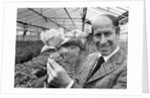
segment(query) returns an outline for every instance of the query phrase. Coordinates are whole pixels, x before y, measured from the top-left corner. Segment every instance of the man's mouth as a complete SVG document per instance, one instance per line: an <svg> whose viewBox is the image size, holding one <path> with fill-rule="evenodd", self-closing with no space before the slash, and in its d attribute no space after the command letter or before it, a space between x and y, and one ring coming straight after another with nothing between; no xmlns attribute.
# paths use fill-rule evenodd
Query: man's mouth
<svg viewBox="0 0 150 98"><path fill-rule="evenodd" d="M100 50L105 52L109 50L111 46L111 42L108 42L104 44L100 44L98 41L97 46Z"/></svg>
<svg viewBox="0 0 150 98"><path fill-rule="evenodd" d="M99 47L101 51L102 49L103 51L108 50L109 46L101 47L102 46Z"/></svg>
<svg viewBox="0 0 150 98"><path fill-rule="evenodd" d="M104 46L100 45L98 46L101 51L108 51L111 45L109 44L105 45L102 45Z"/></svg>

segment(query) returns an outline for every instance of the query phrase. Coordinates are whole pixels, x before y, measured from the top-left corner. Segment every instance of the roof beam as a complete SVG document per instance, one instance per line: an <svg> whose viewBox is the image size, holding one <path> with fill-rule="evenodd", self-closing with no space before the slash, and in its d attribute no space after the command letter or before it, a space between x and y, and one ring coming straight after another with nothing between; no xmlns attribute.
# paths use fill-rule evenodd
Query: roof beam
<svg viewBox="0 0 150 98"><path fill-rule="evenodd" d="M24 8L18 8L17 11L18 16L20 14L24 14L22 13L29 11ZM19 12L20 9L24 9L26 10L22 11Z"/></svg>
<svg viewBox="0 0 150 98"><path fill-rule="evenodd" d="M54 19L70 19L67 17L49 17L47 18ZM82 19L80 18L76 17L72 17L72 19Z"/></svg>
<svg viewBox="0 0 150 98"><path fill-rule="evenodd" d="M119 21L120 20L123 18L129 17L128 16L128 11L126 11L126 12L119 16L118 17ZM127 17L122 17L122 16L126 16Z"/></svg>
<svg viewBox="0 0 150 98"><path fill-rule="evenodd" d="M27 8L30 10L44 18L45 20L49 20L49 21L54 23L59 26L62 27L68 31L71 31L69 29L58 23L52 20L38 12L31 8Z"/></svg>
<svg viewBox="0 0 150 98"><path fill-rule="evenodd" d="M111 13L119 16L125 17L127 16L121 15L119 14L105 9L104 8L98 7L98 9Z"/></svg>
<svg viewBox="0 0 150 98"><path fill-rule="evenodd" d="M40 13L31 8L27 8L30 10L42 17L46 22L48 22L47 17L46 17Z"/></svg>
<svg viewBox="0 0 150 98"><path fill-rule="evenodd" d="M28 20L29 21L36 17L41 17L37 14L33 14L32 12L32 15L26 17ZM22 17L20 18L18 19L22 19ZM23 17L23 18L24 18L25 17Z"/></svg>
<svg viewBox="0 0 150 98"><path fill-rule="evenodd" d="M128 21L128 17L122 19L118 22L122 23L124 21Z"/></svg>
<svg viewBox="0 0 150 98"><path fill-rule="evenodd" d="M29 25L35 27L44 29L49 30L49 29L44 27L31 24L29 24L29 23L17 20L17 24L18 23L25 25Z"/></svg>
<svg viewBox="0 0 150 98"><path fill-rule="evenodd" d="M113 12L110 11L100 7L96 7L100 10L104 10L103 11L111 13L116 15L120 15L120 14Z"/></svg>
<svg viewBox="0 0 150 98"><path fill-rule="evenodd" d="M33 15L33 13L30 13L25 15L21 17L18 17L18 19L21 19L24 18L30 20L31 17L30 16L32 16L32 18L35 18L37 15L35 16L35 14ZM30 18L28 18L29 16ZM33 17L34 16L34 17Z"/></svg>
<svg viewBox="0 0 150 98"><path fill-rule="evenodd" d="M83 12L82 21L82 31L84 31L86 18L87 12L87 8L83 8Z"/></svg>
<svg viewBox="0 0 150 98"><path fill-rule="evenodd" d="M74 22L66 8L64 8L65 11L71 20L75 27L76 27L75 23Z"/></svg>
<svg viewBox="0 0 150 98"><path fill-rule="evenodd" d="M110 7L107 7L109 11L110 9L114 11L122 14L123 12L117 10Z"/></svg>
<svg viewBox="0 0 150 98"><path fill-rule="evenodd" d="M119 9L123 10L124 11L129 11L125 9L120 7L116 7Z"/></svg>

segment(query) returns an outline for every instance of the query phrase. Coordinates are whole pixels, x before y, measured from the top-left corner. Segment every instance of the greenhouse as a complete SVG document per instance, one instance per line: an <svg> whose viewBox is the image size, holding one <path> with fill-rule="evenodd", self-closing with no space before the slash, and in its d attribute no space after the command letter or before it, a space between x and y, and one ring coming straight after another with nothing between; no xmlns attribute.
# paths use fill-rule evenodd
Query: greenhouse
<svg viewBox="0 0 150 98"><path fill-rule="evenodd" d="M55 87L47 85L45 81L46 81L47 77L47 64L48 58L52 58L64 68L73 81L78 74L84 60L90 53L93 53L98 51L94 43L93 38L93 31L92 25L94 21L98 16L103 15L110 15L117 18L119 25L120 30L119 33L119 46L127 56L128 50L127 52L128 42L128 26L129 8L127 7L82 7L77 8L72 8L17 8L16 31L16 38L15 73L15 80L14 87L44 88L46 87L51 88L55 88ZM55 36L53 35L57 35L57 37L53 37L53 40L51 42L49 36ZM57 46L50 46L49 43L56 44L57 42ZM60 38L56 38L58 37L62 37ZM43 81L41 85L41 81Z"/></svg>

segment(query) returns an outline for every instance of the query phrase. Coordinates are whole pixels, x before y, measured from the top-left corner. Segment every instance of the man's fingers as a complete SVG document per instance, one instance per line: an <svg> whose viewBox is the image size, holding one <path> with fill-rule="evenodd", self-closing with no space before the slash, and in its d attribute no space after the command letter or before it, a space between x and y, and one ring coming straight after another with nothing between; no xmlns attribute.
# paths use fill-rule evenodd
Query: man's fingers
<svg viewBox="0 0 150 98"><path fill-rule="evenodd" d="M49 61L51 66L55 69L60 68L60 66L57 62L52 59L48 59L48 61Z"/></svg>
<svg viewBox="0 0 150 98"><path fill-rule="evenodd" d="M50 83L52 81L53 77L51 72L52 72L51 68L52 69L49 63L47 61L47 71L48 77L47 82Z"/></svg>
<svg viewBox="0 0 150 98"><path fill-rule="evenodd" d="M48 74L48 78L47 81L49 84L52 80L52 75L50 74Z"/></svg>
<svg viewBox="0 0 150 98"><path fill-rule="evenodd" d="M53 75L51 76L55 76L56 72L55 71L52 67L53 66L49 66L51 65L48 61L47 63L47 73Z"/></svg>
<svg viewBox="0 0 150 98"><path fill-rule="evenodd" d="M49 66L53 68L54 70L54 67L51 63L51 61L54 61L52 59L48 59Z"/></svg>

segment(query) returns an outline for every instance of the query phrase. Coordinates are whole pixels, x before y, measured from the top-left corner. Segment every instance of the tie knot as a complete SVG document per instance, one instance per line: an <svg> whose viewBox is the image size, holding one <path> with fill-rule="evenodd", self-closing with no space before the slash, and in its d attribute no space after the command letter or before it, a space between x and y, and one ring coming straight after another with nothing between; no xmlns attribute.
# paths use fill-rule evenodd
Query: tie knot
<svg viewBox="0 0 150 98"><path fill-rule="evenodd" d="M95 66L93 70L89 76L89 78L88 79L94 75L97 70L101 67L101 64L105 62L103 57L101 57L103 56L99 57Z"/></svg>
<svg viewBox="0 0 150 98"><path fill-rule="evenodd" d="M98 63L102 64L103 63L106 61L104 60L103 56L102 56L98 58Z"/></svg>

